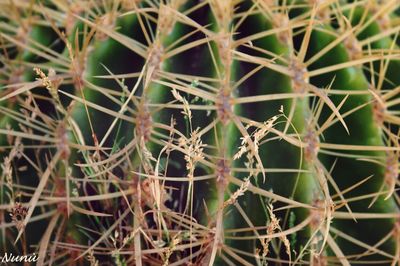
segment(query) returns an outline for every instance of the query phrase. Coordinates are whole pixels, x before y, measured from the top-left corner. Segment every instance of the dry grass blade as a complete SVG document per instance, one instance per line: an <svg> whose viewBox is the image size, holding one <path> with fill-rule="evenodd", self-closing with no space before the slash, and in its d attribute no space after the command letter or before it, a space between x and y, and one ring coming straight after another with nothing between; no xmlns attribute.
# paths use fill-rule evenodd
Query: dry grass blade
<svg viewBox="0 0 400 266"><path fill-rule="evenodd" d="M22 234L32 215L37 203L38 202L43 190L45 187L49 178L61 155L61 151L57 151L55 155L53 156L41 178L39 183L32 197L29 202L29 208L26 216L23 222L23 229L19 231L18 235L15 241L15 243L18 241Z"/></svg>
<svg viewBox="0 0 400 266"><path fill-rule="evenodd" d="M57 224L60 214L55 214L50 221L48 226L41 240L39 249L37 265L42 266L45 264L46 253L48 248L53 231L55 228Z"/></svg>

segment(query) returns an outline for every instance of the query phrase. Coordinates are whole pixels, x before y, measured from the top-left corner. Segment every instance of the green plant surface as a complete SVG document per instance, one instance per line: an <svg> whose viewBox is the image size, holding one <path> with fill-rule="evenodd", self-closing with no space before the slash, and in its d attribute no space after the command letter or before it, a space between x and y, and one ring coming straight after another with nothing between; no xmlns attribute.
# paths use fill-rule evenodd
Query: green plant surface
<svg viewBox="0 0 400 266"><path fill-rule="evenodd" d="M38 255L37 265L394 265L400 264L399 124L398 101L400 63L398 9L397 0L291 0L287 1L269 0L125 0L111 1L45 0L22 1L0 0L0 254Z"/></svg>

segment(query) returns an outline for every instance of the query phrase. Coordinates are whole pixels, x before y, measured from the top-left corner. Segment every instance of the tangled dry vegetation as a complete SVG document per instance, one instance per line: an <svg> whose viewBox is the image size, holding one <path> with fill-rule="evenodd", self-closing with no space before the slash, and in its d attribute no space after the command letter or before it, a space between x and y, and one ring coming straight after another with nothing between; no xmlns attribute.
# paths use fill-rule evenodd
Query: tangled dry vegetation
<svg viewBox="0 0 400 266"><path fill-rule="evenodd" d="M38 255L37 265L368 265L400 265L399 129L400 55L400 12L398 0L98 0L0 0L0 254Z"/></svg>

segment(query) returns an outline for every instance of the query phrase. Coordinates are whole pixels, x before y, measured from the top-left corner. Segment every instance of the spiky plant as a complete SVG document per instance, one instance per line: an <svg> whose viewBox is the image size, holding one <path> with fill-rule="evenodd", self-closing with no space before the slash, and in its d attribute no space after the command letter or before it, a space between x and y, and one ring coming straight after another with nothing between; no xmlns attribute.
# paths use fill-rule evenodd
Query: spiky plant
<svg viewBox="0 0 400 266"><path fill-rule="evenodd" d="M0 228L0 256L37 254L37 265L361 265L400 265L399 158L399 102L400 82L399 17L398 0L203 0L117 0L89 1L67 0L0 0L0 143L1 153Z"/></svg>

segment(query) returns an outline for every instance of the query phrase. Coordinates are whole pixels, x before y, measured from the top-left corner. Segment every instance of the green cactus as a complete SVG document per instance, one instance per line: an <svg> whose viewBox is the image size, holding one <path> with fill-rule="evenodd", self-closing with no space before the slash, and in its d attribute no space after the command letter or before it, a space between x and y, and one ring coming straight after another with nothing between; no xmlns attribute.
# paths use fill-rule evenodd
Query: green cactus
<svg viewBox="0 0 400 266"><path fill-rule="evenodd" d="M147 0L91 1L66 0L0 1L0 222L0 256L8 254L37 256L37 265L296 265L396 265L400 263L399 135L400 52L399 47L399 10L397 0L288 0L180 0L158 1Z"/></svg>

